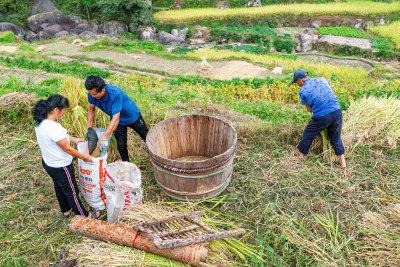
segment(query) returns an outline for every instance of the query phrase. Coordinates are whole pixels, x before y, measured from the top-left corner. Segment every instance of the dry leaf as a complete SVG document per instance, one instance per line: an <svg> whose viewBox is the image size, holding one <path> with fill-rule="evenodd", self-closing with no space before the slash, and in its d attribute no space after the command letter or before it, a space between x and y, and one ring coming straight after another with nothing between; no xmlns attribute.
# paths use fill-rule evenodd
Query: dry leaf
<svg viewBox="0 0 400 267"><path fill-rule="evenodd" d="M9 196L6 198L6 201L13 202L16 200L16 196L14 194Z"/></svg>
<svg viewBox="0 0 400 267"><path fill-rule="evenodd" d="M235 190L235 188L233 187L228 187L227 190L229 193L233 193Z"/></svg>
<svg viewBox="0 0 400 267"><path fill-rule="evenodd" d="M47 226L47 220L45 220L43 221L38 223L37 227L42 230L45 230Z"/></svg>

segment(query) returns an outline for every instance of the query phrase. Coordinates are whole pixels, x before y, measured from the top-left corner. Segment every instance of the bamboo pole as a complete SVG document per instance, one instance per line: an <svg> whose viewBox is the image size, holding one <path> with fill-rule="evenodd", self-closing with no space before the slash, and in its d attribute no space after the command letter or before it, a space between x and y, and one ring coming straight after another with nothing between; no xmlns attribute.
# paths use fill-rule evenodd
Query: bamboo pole
<svg viewBox="0 0 400 267"><path fill-rule="evenodd" d="M208 250L205 248L206 244L197 244L184 247L180 247L168 249L159 249L155 247L152 240L136 231L132 228L123 225L113 224L100 220L96 220L81 216L75 216L71 221L69 228L71 232L81 234L88 237L105 241L109 241L118 244L127 246L146 251L169 258L196 266L201 266L205 262L208 255Z"/></svg>

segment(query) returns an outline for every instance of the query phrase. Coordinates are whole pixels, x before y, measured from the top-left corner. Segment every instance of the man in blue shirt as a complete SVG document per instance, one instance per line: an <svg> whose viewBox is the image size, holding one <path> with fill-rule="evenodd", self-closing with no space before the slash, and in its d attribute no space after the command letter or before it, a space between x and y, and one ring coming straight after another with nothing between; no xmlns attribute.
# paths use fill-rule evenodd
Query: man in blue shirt
<svg viewBox="0 0 400 267"><path fill-rule="evenodd" d="M308 74L305 70L299 69L294 74L291 84L295 83L301 87L299 94L301 99L301 103L306 106L307 110L313 113L312 119L306 127L301 140L296 151L300 158L304 158L304 154L308 154L310 148L314 139L319 133L325 129L327 129L329 138L336 155L339 157L340 164L344 169L346 166L346 162L344 156L344 147L341 139L342 119L342 113L341 108L331 87L329 81L325 78L309 78Z"/></svg>
<svg viewBox="0 0 400 267"><path fill-rule="evenodd" d="M85 86L88 91L88 95L89 109L87 115L87 126L88 128L92 127L95 117L95 106L110 116L110 122L105 133L103 135L98 142L98 147L101 149L108 146L108 139L113 132L116 139L119 152L123 161L129 161L129 156L127 146L127 127L131 128L137 132L144 142L148 133L148 129L135 102L131 99L128 96L123 90L116 86L107 84L105 82L101 77L92 75L85 80Z"/></svg>

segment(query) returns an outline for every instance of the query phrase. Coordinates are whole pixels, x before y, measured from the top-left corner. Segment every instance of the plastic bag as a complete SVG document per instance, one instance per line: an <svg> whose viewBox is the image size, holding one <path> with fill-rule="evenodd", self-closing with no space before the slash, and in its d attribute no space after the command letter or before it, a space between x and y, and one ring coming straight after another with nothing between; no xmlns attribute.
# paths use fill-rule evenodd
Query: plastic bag
<svg viewBox="0 0 400 267"><path fill-rule="evenodd" d="M104 185L104 190L106 197L107 219L108 222L115 222L122 212L132 205L140 204L142 201L141 174L136 165L128 162L119 162L108 164L105 169L106 176L106 181Z"/></svg>
<svg viewBox="0 0 400 267"><path fill-rule="evenodd" d="M79 177L81 192L84 197L86 201L93 209L98 210L104 210L106 206L106 197L104 193L103 187L106 179L105 172L105 167L107 164L107 152L103 157L94 158L92 163L88 162L78 159L78 167ZM78 151L82 153L88 153L88 147L87 142L82 142L77 145Z"/></svg>

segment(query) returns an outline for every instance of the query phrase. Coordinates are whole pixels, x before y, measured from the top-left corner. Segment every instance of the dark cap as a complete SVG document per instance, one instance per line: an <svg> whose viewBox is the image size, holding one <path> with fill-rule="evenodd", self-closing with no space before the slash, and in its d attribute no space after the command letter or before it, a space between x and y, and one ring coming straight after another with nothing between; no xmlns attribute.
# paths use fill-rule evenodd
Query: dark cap
<svg viewBox="0 0 400 267"><path fill-rule="evenodd" d="M290 85L294 83L295 83L295 81L299 79L306 78L308 74L308 72L306 72L306 71L302 69L299 69L294 72L292 83L291 81Z"/></svg>

